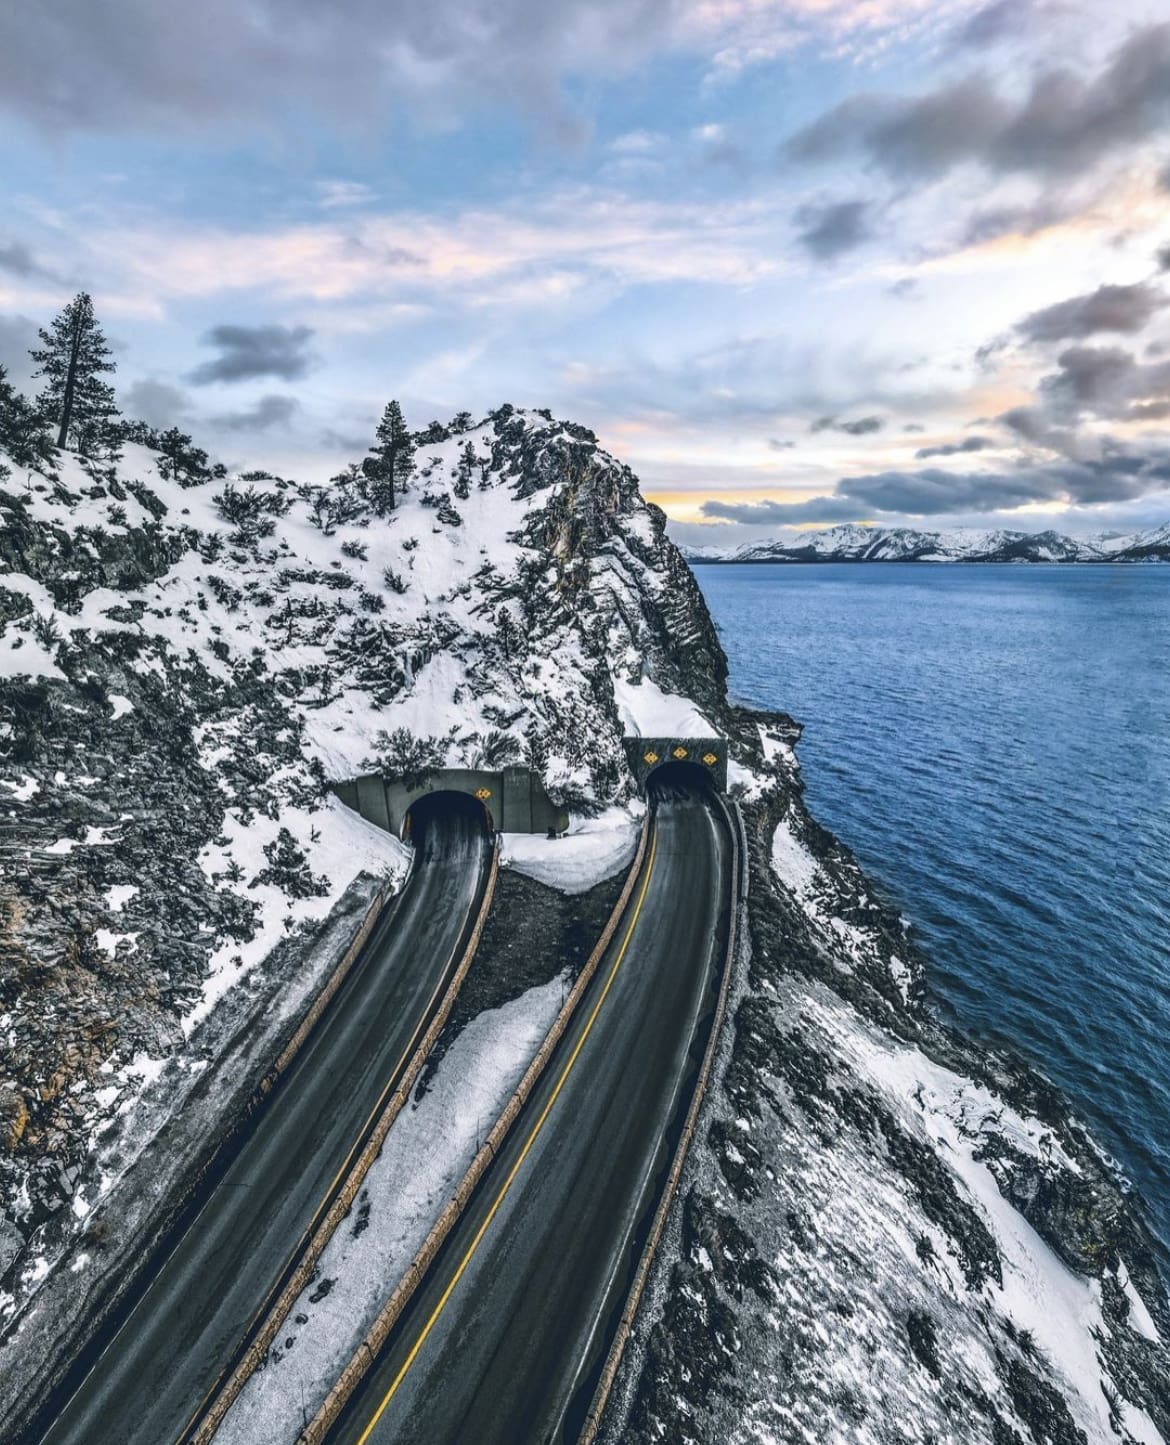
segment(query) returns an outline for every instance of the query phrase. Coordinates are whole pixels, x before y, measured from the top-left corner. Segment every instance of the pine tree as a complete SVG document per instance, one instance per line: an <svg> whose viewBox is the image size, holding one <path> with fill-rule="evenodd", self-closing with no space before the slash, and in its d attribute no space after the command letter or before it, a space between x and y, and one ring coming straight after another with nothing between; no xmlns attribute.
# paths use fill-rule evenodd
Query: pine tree
<svg viewBox="0 0 1170 1445"><path fill-rule="evenodd" d="M473 443L469 441L464 445L458 464L454 492L459 499L465 500L469 498L472 473L479 460Z"/></svg>
<svg viewBox="0 0 1170 1445"><path fill-rule="evenodd" d="M377 442L363 464L363 470L369 481L369 494L371 504L379 515L385 515L395 507L397 493L405 488L406 482L414 470L414 440L407 428L398 401L392 400L387 404L376 432Z"/></svg>
<svg viewBox="0 0 1170 1445"><path fill-rule="evenodd" d="M101 376L114 371L107 342L96 321L91 296L80 292L53 321L49 330L38 331L44 347L29 351L46 383L36 403L41 412L57 429L57 448L64 448L71 436L82 455L95 455L117 444L117 410L112 387Z"/></svg>
<svg viewBox="0 0 1170 1445"><path fill-rule="evenodd" d="M50 448L43 421L35 407L8 382L6 369L0 365L0 450L5 451L18 466L33 468L47 460Z"/></svg>
<svg viewBox="0 0 1170 1445"><path fill-rule="evenodd" d="M158 466L160 475L165 479L176 479L182 487L190 487L225 474L223 467L210 465L208 453L194 444L192 437L182 432L175 426L157 436L157 450L162 454Z"/></svg>

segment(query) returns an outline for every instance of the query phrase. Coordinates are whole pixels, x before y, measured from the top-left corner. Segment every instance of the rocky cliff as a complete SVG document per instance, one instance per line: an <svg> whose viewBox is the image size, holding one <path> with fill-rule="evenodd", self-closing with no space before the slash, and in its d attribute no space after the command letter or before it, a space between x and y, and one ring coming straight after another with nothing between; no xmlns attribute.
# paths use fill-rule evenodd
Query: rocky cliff
<svg viewBox="0 0 1170 1445"><path fill-rule="evenodd" d="M10 1314L63 1250L102 1247L82 1235L94 1196L110 1186L111 1140L139 1114L143 1089L168 1059L193 1067L200 1022L229 1004L273 945L314 926L361 871L400 871L403 851L339 805L327 785L379 762L394 770L526 760L577 815L632 798L622 735L719 731L732 739L731 781L750 836L749 943L699 1140L607 1427L616 1440L1135 1441L1170 1440L1170 1312L1140 1217L1088 1137L1050 1088L1011 1060L981 1053L940 1025L928 1011L925 963L842 847L804 809L791 720L729 705L724 657L695 581L631 474L581 428L505 406L474 427L434 428L420 440L417 473L395 511L379 515L357 473L326 490L263 475L193 480L144 447L129 447L115 472L61 456L54 474L8 471L0 487L0 804L4 814L0 979L0 1186Z"/></svg>

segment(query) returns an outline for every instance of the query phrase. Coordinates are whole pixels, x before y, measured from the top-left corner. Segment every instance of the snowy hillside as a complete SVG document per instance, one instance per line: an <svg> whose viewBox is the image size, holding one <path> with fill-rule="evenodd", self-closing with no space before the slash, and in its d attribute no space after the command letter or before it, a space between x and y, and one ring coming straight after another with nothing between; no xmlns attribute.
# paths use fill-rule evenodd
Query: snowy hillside
<svg viewBox="0 0 1170 1445"><path fill-rule="evenodd" d="M6 925L0 1021L11 1046L0 1081L0 1195L5 1203L0 1272L25 1235L66 1205L84 1215L76 1184L99 1123L123 1111L221 995L290 931L324 915L360 870L403 873L407 850L344 808L325 788L384 759L391 768L526 761L541 771L550 794L581 814L632 796L620 739L646 719L709 731L691 697L713 707L723 677L688 668L692 645L710 655L714 636L687 568L664 539L662 514L642 502L633 474L599 451L586 431L504 407L478 427L420 446L417 473L393 513L379 517L358 481L322 491L264 475L187 482L151 450L128 444L113 476L62 452L54 476L14 470L0 486L0 795L5 863L0 895Z"/></svg>
<svg viewBox="0 0 1170 1445"><path fill-rule="evenodd" d="M716 1076L677 1210L607 1427L611 1441L959 1441L985 1445L1170 1442L1170 1317L1148 1236L1119 1183L1054 1091L1012 1060L989 1056L941 1027L926 1008L925 961L849 855L804 810L792 719L731 706L724 657L694 578L632 475L582 428L504 406L477 425L433 429L417 439L416 470L393 512L381 514L357 474L325 490L266 476L179 478L156 452L128 445L114 475L60 453L56 474L10 471L0 482L0 927L0 1276L0 1286L22 1300L46 1269L45 1234L99 1249L82 1231L95 1189L105 1188L111 1134L141 1118L140 1094L166 1065L195 1075L215 1065L200 1029L248 988L272 948L322 917L362 871L401 877L406 850L341 807L327 785L380 762L396 772L440 764L528 762L575 815L595 814L590 853L635 789L620 744L624 733L725 734L750 848L749 927ZM538 878L548 862L532 839L524 864ZM868 548L874 532L835 528Z"/></svg>
<svg viewBox="0 0 1170 1445"><path fill-rule="evenodd" d="M803 531L790 529L772 539L723 548L714 545L682 549L690 561L700 563L725 562L984 562L1104 562L1170 561L1170 524L1144 532L1076 539L1051 531L1028 533L1019 531L959 529L938 532L847 524L823 529Z"/></svg>

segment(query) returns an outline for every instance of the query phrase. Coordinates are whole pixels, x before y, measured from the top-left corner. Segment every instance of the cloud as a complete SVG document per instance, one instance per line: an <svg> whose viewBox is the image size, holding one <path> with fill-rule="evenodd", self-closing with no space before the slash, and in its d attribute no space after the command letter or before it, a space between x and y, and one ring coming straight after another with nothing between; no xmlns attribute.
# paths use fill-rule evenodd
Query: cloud
<svg viewBox="0 0 1170 1445"><path fill-rule="evenodd" d="M817 497L804 502L782 503L768 500L749 503L739 503L710 499L701 503L700 512L706 517L755 525L789 526L817 522L833 522L857 520L858 508L854 501L833 497Z"/></svg>
<svg viewBox="0 0 1170 1445"><path fill-rule="evenodd" d="M366 452L371 447L374 431L374 421L371 420L369 431L363 435L341 431L332 427L324 429L319 437L321 446L331 451L336 451L349 454Z"/></svg>
<svg viewBox="0 0 1170 1445"><path fill-rule="evenodd" d="M418 319L426 303L447 309L455 296L476 307L530 305L546 313L550 304L574 298L581 289L691 281L712 285L748 285L780 272L775 235L782 211L747 198L713 207L707 201L616 194L602 187L569 185L506 197L497 204L379 213L357 210L308 223L272 226L176 223L90 229L83 238L95 256L118 258L121 287L158 300L261 290L268 296L299 305L308 300L337 308L354 300L353 311L334 322L349 329L377 329Z"/></svg>
<svg viewBox="0 0 1170 1445"><path fill-rule="evenodd" d="M1160 271L1165 272L1170 271L1170 244L1159 249L1156 254L1157 263Z"/></svg>
<svg viewBox="0 0 1170 1445"><path fill-rule="evenodd" d="M809 430L813 434L831 430L853 436L873 434L882 429L884 422L880 417L871 415L854 420L843 421L832 415L827 415L816 418L810 425Z"/></svg>
<svg viewBox="0 0 1170 1445"><path fill-rule="evenodd" d="M768 445L769 449L777 452L794 449L796 445L795 441L788 439L783 440L774 438L768 438Z"/></svg>
<svg viewBox="0 0 1170 1445"><path fill-rule="evenodd" d="M130 417L141 420L156 428L167 428L176 425L188 415L191 409L189 396L181 389L153 379L142 379L132 384L123 394L123 409Z"/></svg>
<svg viewBox="0 0 1170 1445"><path fill-rule="evenodd" d="M895 470L841 479L831 494L793 503L769 501L741 503L710 499L700 506L702 516L744 524L773 526L858 520L895 516L924 517L990 514L1042 503L1090 506L1131 502L1164 488L1170 480L1170 450L1135 451L1107 438L1096 461L1063 460L1038 464L1025 463L1001 470L958 473L938 468Z"/></svg>
<svg viewBox="0 0 1170 1445"><path fill-rule="evenodd" d="M38 344L37 324L23 315L0 315L0 364L6 368L11 382L19 387L39 384L32 381L33 364L28 354L29 348Z"/></svg>
<svg viewBox="0 0 1170 1445"><path fill-rule="evenodd" d="M433 0L423 7L408 0L337 0L324 7L315 0L204 0L198 7L166 7L149 0L55 0L50 6L0 8L0 104L49 132L204 130L286 119L290 96L301 111L367 123L403 105L439 122L469 111L486 97L540 117L546 131L565 138L581 134L581 124L564 100L564 79L576 75L605 74L630 66L681 30L673 0L564 0L552 7L539 0Z"/></svg>
<svg viewBox="0 0 1170 1445"><path fill-rule="evenodd" d="M287 425L299 408L299 404L295 398L279 394L268 394L263 396L251 407L235 412L215 416L213 420L216 425L227 431L255 431L266 430L276 425Z"/></svg>
<svg viewBox="0 0 1170 1445"><path fill-rule="evenodd" d="M220 356L202 364L190 373L189 380L198 386L218 382L233 382L271 376L290 381L304 376L312 363L306 349L314 332L307 326L289 327L273 324L252 327L224 324L215 327L203 337L204 344L219 347Z"/></svg>
<svg viewBox="0 0 1170 1445"><path fill-rule="evenodd" d="M930 468L915 472L892 471L848 480L839 485L855 502L874 511L928 516L970 512L990 512L1038 503L1064 500L1079 505L1126 501L1141 496L1170 479L1170 459L1162 455L1144 458L1120 451L1097 462L1060 462L996 472L956 473Z"/></svg>
<svg viewBox="0 0 1170 1445"><path fill-rule="evenodd" d="M666 137L660 132L642 129L622 133L610 142L608 148L613 153L620 156L646 156L661 150L666 142Z"/></svg>
<svg viewBox="0 0 1170 1445"><path fill-rule="evenodd" d="M1038 7L1027 0L993 0L974 13L960 26L955 36L955 45L961 49L985 49L1003 42L1017 39L1030 33L1034 28L1039 15Z"/></svg>
<svg viewBox="0 0 1170 1445"><path fill-rule="evenodd" d="M26 244L16 241L0 245L0 270L22 278L32 278L56 281L59 279L53 271L40 263Z"/></svg>
<svg viewBox="0 0 1170 1445"><path fill-rule="evenodd" d="M867 218L869 206L859 199L822 205L804 207L796 214L800 229L796 238L812 255L821 260L830 260L865 243L871 234Z"/></svg>
<svg viewBox="0 0 1170 1445"><path fill-rule="evenodd" d="M376 199L376 192L366 183L335 179L318 181L317 186L320 207L327 210L364 205Z"/></svg>
<svg viewBox="0 0 1170 1445"><path fill-rule="evenodd" d="M1141 402L1132 405L1129 412L1129 419L1140 421L1165 420L1170 417L1170 400L1159 400L1161 401Z"/></svg>
<svg viewBox="0 0 1170 1445"><path fill-rule="evenodd" d="M979 435L972 435L957 442L922 448L915 453L916 459L925 459L980 452L996 445L990 438Z"/></svg>
<svg viewBox="0 0 1170 1445"><path fill-rule="evenodd" d="M1078 212L1076 203L1067 196L1043 195L1029 203L991 206L974 212L968 220L961 242L962 246L979 246L1006 236L1031 237L1067 221Z"/></svg>
<svg viewBox="0 0 1170 1445"><path fill-rule="evenodd" d="M1057 357L1058 371L1042 378L1038 393L1051 412L1062 417L1073 417L1085 413L1103 417L1124 417L1132 404L1170 400L1170 362L1141 363L1123 347L1078 346L1068 348Z"/></svg>
<svg viewBox="0 0 1170 1445"><path fill-rule="evenodd" d="M1016 330L1029 340L1042 342L1085 338L1100 332L1134 333L1144 328L1160 308L1167 304L1166 295L1148 282L1129 285L1102 285L1093 292L1068 299L1032 313L1018 323Z"/></svg>
<svg viewBox="0 0 1170 1445"><path fill-rule="evenodd" d="M900 180L935 177L963 163L977 163L994 172L1067 176L1110 153L1146 139L1170 126L1170 22L1136 29L1113 53L1097 76L1089 80L1067 69L1049 69L1036 76L1022 99L1007 99L979 72L912 98L863 93L850 97L790 138L783 152L792 161L819 162L859 153L879 169Z"/></svg>

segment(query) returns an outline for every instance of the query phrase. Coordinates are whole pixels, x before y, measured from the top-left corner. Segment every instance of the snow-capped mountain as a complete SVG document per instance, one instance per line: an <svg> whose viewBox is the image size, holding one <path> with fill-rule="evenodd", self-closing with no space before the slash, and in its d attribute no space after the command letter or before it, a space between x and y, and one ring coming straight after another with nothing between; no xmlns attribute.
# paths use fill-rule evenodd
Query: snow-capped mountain
<svg viewBox="0 0 1170 1445"><path fill-rule="evenodd" d="M129 1243L86 1228L94 1199L107 1199L134 1154L126 1141L156 1128L151 1081L213 1078L233 1000L269 1007L267 960L341 903L362 874L402 876L405 850L341 806L326 785L375 764L526 761L577 815L635 798L621 737L708 728L730 739L730 785L745 818L750 876L746 940L717 1068L668 1233L605 1426L609 1442L954 1439L976 1445L1170 1442L1170 1313L1149 1238L1124 1189L1053 1089L1017 1062L970 1045L926 1008L925 960L849 854L805 810L792 720L731 705L724 656L697 584L632 474L581 427L504 406L477 425L434 428L417 438L417 471L392 513L375 509L357 473L325 490L262 474L215 478L136 444L112 470L60 453L53 473L0 468L0 1169L0 1414L41 1365L18 1331L60 1280L73 1308L90 1308L94 1258ZM877 533L837 528L839 544L871 549Z"/></svg>
<svg viewBox="0 0 1170 1445"><path fill-rule="evenodd" d="M820 530L800 531L790 530L772 539L726 548L711 546L682 548L691 563L942 562L1022 563L1026 562L1069 563L1170 561L1170 523L1144 532L1076 539L1051 530L1037 533L1003 530L954 530L937 532L846 524Z"/></svg>

